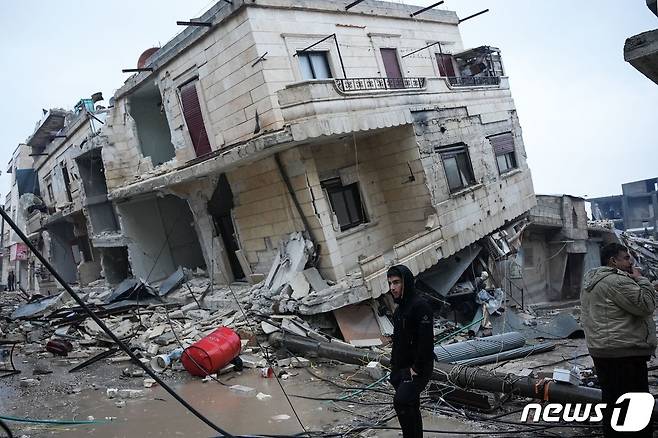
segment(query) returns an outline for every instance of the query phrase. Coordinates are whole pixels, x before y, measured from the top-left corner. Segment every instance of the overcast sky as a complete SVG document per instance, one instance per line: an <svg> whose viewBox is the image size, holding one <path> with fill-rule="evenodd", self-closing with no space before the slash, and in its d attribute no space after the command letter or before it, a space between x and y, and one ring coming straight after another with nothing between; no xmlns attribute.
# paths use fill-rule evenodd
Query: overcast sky
<svg viewBox="0 0 658 438"><path fill-rule="evenodd" d="M623 45L627 37L658 27L658 18L649 12L644 0L447 0L440 8L455 10L461 18L489 7L490 12L462 23L460 28L465 47L492 45L500 48L521 122L524 140L537 193L564 193L589 197L620 193L621 183L658 176L658 86L623 61ZM107 100L128 76L120 69L134 67L141 52L148 47L163 45L181 30L174 21L197 17L215 2L204 0L115 0L102 2L76 1L7 0L2 3L0 26L5 36L0 42L0 53L3 58L0 79L3 88L0 115L3 128L0 132L0 189L3 195L9 190L6 165L15 147L31 134L43 108L61 107L71 109L78 100L101 90ZM405 0L409 4L429 5L435 0Z"/></svg>

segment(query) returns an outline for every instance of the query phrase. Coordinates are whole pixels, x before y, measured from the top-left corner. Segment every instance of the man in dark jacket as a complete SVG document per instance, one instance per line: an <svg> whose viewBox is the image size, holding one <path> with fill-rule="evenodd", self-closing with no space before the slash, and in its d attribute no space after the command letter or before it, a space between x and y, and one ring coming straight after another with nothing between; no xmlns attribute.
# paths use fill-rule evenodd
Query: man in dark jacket
<svg viewBox="0 0 658 438"><path fill-rule="evenodd" d="M405 438L419 438L423 436L423 428L420 407L420 394L428 383L433 371L433 315L430 307L423 298L416 294L413 275L405 265L398 265L390 268L387 273L389 288L394 300L398 305L394 313L394 328L391 361L391 371L390 380L396 391L394 398L394 407Z"/></svg>

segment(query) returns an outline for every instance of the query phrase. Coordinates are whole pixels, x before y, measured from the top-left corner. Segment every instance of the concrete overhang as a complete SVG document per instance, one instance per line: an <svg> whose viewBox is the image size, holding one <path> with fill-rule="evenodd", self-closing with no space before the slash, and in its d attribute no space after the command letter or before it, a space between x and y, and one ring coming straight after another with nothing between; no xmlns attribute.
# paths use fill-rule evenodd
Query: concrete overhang
<svg viewBox="0 0 658 438"><path fill-rule="evenodd" d="M631 37L626 40L624 47L624 59L632 65L637 70L658 85L658 29L654 30L645 32Z"/></svg>
<svg viewBox="0 0 658 438"><path fill-rule="evenodd" d="M61 109L50 109L44 116L39 125L27 142L28 145L34 148L44 148L52 141L54 136L65 126L65 119L68 112Z"/></svg>
<svg viewBox="0 0 658 438"><path fill-rule="evenodd" d="M206 156L195 159L171 171L123 186L110 191L108 198L113 201L124 200L149 193L161 191L169 187L184 183L236 168L267 157L290 148L301 145L294 140L289 127L279 131L264 134L258 137L231 147L212 152Z"/></svg>
<svg viewBox="0 0 658 438"><path fill-rule="evenodd" d="M366 81L383 80L387 78L366 78L332 79L306 81L292 84L277 92L278 98L285 123L290 125L294 140L301 141L315 137L337 135L394 127L413 123L412 112L429 108L438 110L446 108L465 107L469 115L480 115L482 105L495 100L499 107L513 109L508 79L502 76L500 83L496 85L451 88L446 78L423 78L422 85L411 88L380 88L362 89L351 87L351 91L343 91L348 88L339 84L345 81ZM507 100L507 105L501 104L503 100Z"/></svg>

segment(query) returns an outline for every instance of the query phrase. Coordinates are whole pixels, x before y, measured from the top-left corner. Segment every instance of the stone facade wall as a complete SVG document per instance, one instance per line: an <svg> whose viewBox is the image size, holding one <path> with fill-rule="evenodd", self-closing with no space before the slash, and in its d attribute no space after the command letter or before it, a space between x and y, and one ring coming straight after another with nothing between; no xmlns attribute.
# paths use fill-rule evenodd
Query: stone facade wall
<svg viewBox="0 0 658 438"><path fill-rule="evenodd" d="M509 111L507 119L491 123L482 124L482 116L470 116L465 109L456 108L448 111L427 111L415 113L416 121L415 126L419 139L423 164L432 196L432 203L436 209L446 242L444 256L450 255L488 234L529 210L536 202L522 138L520 126L515 111ZM455 193L450 192L440 154L435 151L435 147L448 145L462 143L467 145L476 184ZM487 137L506 132L513 132L518 168L502 175L499 173L492 146Z"/></svg>

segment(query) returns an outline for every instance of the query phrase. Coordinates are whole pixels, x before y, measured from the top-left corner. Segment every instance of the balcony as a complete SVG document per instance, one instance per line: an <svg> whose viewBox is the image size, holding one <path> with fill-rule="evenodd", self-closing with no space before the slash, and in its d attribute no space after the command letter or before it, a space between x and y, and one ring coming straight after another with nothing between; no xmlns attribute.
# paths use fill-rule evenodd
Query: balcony
<svg viewBox="0 0 658 438"><path fill-rule="evenodd" d="M48 216L40 211L36 210L27 218L26 225L26 234L29 236L42 230L44 225L44 219Z"/></svg>
<svg viewBox="0 0 658 438"><path fill-rule="evenodd" d="M467 87L490 86L496 86L500 85L501 77L497 76L466 76L462 77L447 77L449 84L453 87Z"/></svg>
<svg viewBox="0 0 658 438"><path fill-rule="evenodd" d="M417 89L419 90L425 88L426 79L421 77L387 78L375 77L373 78L351 78L335 79L335 85L337 90L342 93L347 93L367 91L383 91Z"/></svg>
<svg viewBox="0 0 658 438"><path fill-rule="evenodd" d="M452 87L445 78L434 77L430 78L357 78L312 80L292 84L277 92L278 98L284 121L291 126L291 131L295 142L322 136L342 135L346 133L396 127L413 123L412 109L437 109L460 107L466 107L470 116L480 115L484 118L492 116L494 120L499 120L503 113L514 109L507 77L497 76L495 85L483 86L470 86L465 81L461 87Z"/></svg>

